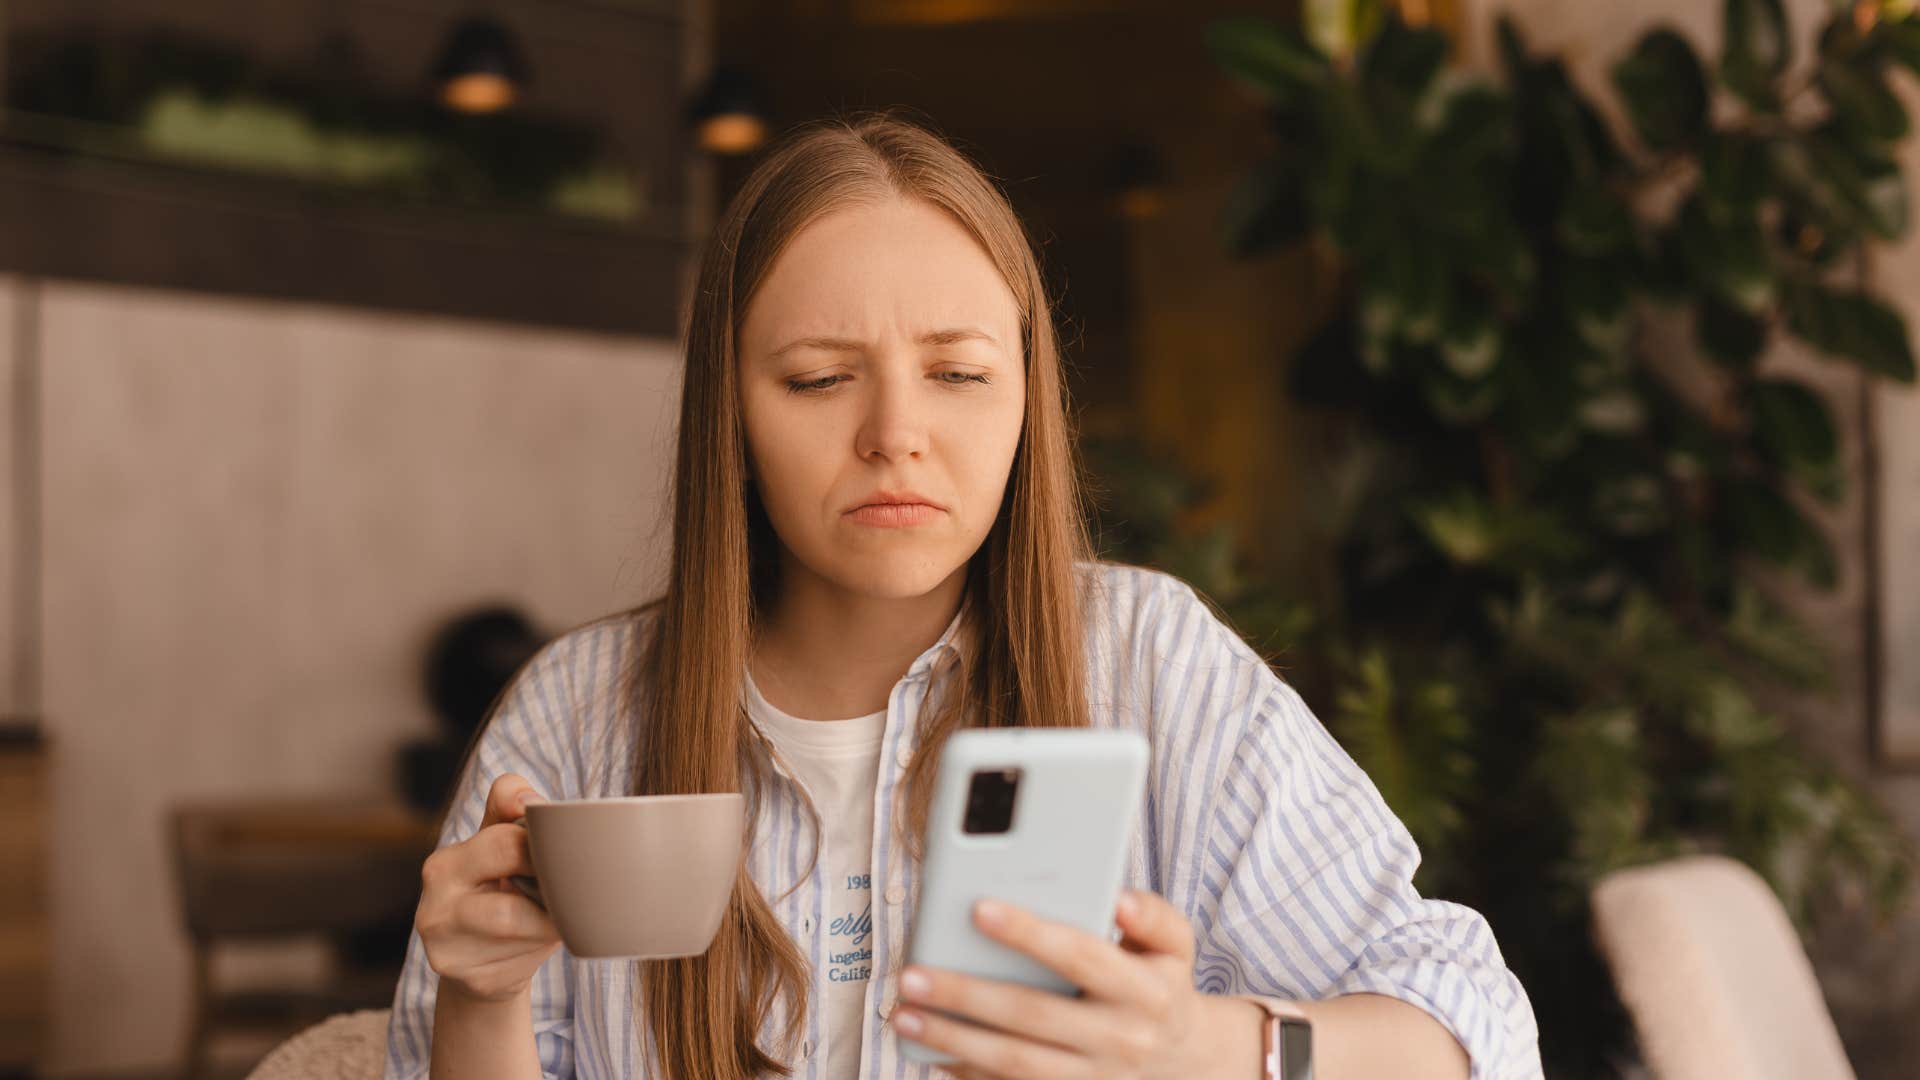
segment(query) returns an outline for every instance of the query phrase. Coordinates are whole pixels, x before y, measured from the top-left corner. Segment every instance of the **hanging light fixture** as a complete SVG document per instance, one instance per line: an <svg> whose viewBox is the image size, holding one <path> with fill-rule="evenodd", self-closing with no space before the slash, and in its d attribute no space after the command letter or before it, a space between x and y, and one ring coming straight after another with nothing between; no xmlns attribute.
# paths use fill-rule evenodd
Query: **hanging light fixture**
<svg viewBox="0 0 1920 1080"><path fill-rule="evenodd" d="M697 144L708 152L725 155L738 155L750 152L764 143L767 136L767 125L758 87L750 77L738 69L722 67L715 70L688 110L688 122L694 128Z"/></svg>
<svg viewBox="0 0 1920 1080"><path fill-rule="evenodd" d="M464 19L453 28L432 69L431 76L442 102L455 110L471 113L492 113L510 106L518 97L529 79L528 67L518 41L504 25L490 18L475 16Z"/></svg>

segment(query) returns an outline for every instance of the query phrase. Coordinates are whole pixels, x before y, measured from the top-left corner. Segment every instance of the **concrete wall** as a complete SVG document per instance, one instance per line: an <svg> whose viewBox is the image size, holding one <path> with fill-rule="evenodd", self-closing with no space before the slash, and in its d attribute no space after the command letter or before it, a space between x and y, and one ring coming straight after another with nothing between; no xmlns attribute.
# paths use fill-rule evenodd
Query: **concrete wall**
<svg viewBox="0 0 1920 1080"><path fill-rule="evenodd" d="M432 725L417 686L423 642L439 620L479 601L511 600L554 631L651 596L664 568L663 496L679 370L675 343L54 282L32 289L0 282L0 329L24 302L36 306L43 616L31 629L43 679L42 710L52 742L51 893L55 957L49 1074L161 1066L177 1061L188 1011L188 968L160 825L175 800L230 795L391 793L395 745ZM252 957L254 969L309 964L299 955Z"/></svg>
<svg viewBox="0 0 1920 1080"><path fill-rule="evenodd" d="M1879 473L1879 522L1880 664L1883 675L1878 705L1884 754L1906 767L1920 772L1920 387L1882 387L1873 394L1872 418ZM1888 294L1900 298L1911 325L1920 322L1920 229L1897 246L1880 252L1874 263L1877 280ZM1899 157L1907 176L1920 178L1920 140L1908 140ZM1920 825L1920 780L1917 776L1909 798L1910 820ZM1920 117L1920 88L1909 81L1904 97L1910 111Z"/></svg>
<svg viewBox="0 0 1920 1080"><path fill-rule="evenodd" d="M21 379L20 338L31 327L23 327L17 309L18 280L0 274L0 716L20 714L33 707L21 683L24 646L17 596L18 562L22 554L15 539L20 513L17 473L21 462L21 451L30 437L31 427L22 424L18 383Z"/></svg>

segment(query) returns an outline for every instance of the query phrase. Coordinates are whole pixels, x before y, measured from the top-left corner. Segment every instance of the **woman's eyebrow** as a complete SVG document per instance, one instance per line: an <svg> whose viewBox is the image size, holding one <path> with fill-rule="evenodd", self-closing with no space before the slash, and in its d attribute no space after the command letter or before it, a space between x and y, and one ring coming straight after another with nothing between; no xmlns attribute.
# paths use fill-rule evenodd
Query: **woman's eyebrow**
<svg viewBox="0 0 1920 1080"><path fill-rule="evenodd" d="M972 327L955 327L932 330L923 333L916 338L917 344L937 346L953 344L968 340L983 340L998 346L999 342L995 336L983 330ZM777 359L788 352L803 348L810 348L831 351L859 351L865 347L864 343L851 339L826 336L811 336L794 340L769 353L769 359Z"/></svg>

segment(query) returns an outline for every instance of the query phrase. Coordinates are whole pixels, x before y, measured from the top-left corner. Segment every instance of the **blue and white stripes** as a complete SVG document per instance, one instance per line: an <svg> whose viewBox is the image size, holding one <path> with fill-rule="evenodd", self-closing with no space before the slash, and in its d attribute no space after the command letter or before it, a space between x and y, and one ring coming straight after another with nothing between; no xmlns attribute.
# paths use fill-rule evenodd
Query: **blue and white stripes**
<svg viewBox="0 0 1920 1080"><path fill-rule="evenodd" d="M1541 1075L1534 1016L1524 989L1506 967L1486 920L1468 907L1420 897L1410 883L1420 852L1373 785L1291 689L1181 581L1156 571L1099 562L1083 566L1090 589L1087 661L1089 703L1094 724L1143 730L1153 745L1150 778L1129 863L1129 885L1159 892L1190 917L1198 939L1195 985L1208 992L1257 992L1301 1000L1370 991L1407 1001L1438 1017L1468 1048L1475 1080L1520 1080ZM476 831L490 784L502 772L520 773L551 799L629 793L632 721L620 696L618 677L635 624L615 617L577 629L548 645L511 688L459 785L443 846ZM873 961L860 1073L863 1077L932 1078L933 1071L902 1058L888 1024L917 886L917 866L893 840L894 791L911 756L920 709L947 676L936 663L955 641L952 627L917 659L892 692L875 795ZM536 1044L545 1077L602 1080L659 1078L636 1022L634 964L572 958L562 947L538 971L532 990ZM823 979L825 870L808 871L816 836L793 783L781 776L762 794L749 870ZM396 992L384 1080L423 1080L428 1071L436 982L416 933ZM811 1004L794 1076L823 1080L826 1028ZM776 1014L762 1038L770 1046L784 1019Z"/></svg>

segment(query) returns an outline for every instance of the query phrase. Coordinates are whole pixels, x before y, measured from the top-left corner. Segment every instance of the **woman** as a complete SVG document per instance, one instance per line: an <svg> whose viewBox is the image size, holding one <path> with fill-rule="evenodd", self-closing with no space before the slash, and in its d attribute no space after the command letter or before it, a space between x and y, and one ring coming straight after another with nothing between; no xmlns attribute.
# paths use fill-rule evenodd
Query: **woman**
<svg viewBox="0 0 1920 1080"><path fill-rule="evenodd" d="M1370 783L1287 686L1183 584L1161 573L1093 561L1083 526L1056 343L1035 255L1005 198L975 166L924 129L881 116L804 128L768 154L730 206L705 254L691 313L676 465L672 571L664 598L562 636L526 667L475 742L425 881L390 1031L386 1077L671 1077L677 1080L930 1075L900 1055L902 1035L955 1054L962 1076L1258 1077L1263 1013L1240 993L1294 999L1312 1017L1318 1076L1538 1076L1532 1009L1479 915L1412 890L1417 848ZM1086 993L1077 1000L901 965L934 764L946 736L966 725L1124 726L1150 736L1151 773L1114 942L983 904L981 929L1067 973ZM499 880L531 869L517 819L526 799L746 790L755 820L750 852L715 943L698 959L620 963L570 958L543 912Z"/></svg>

